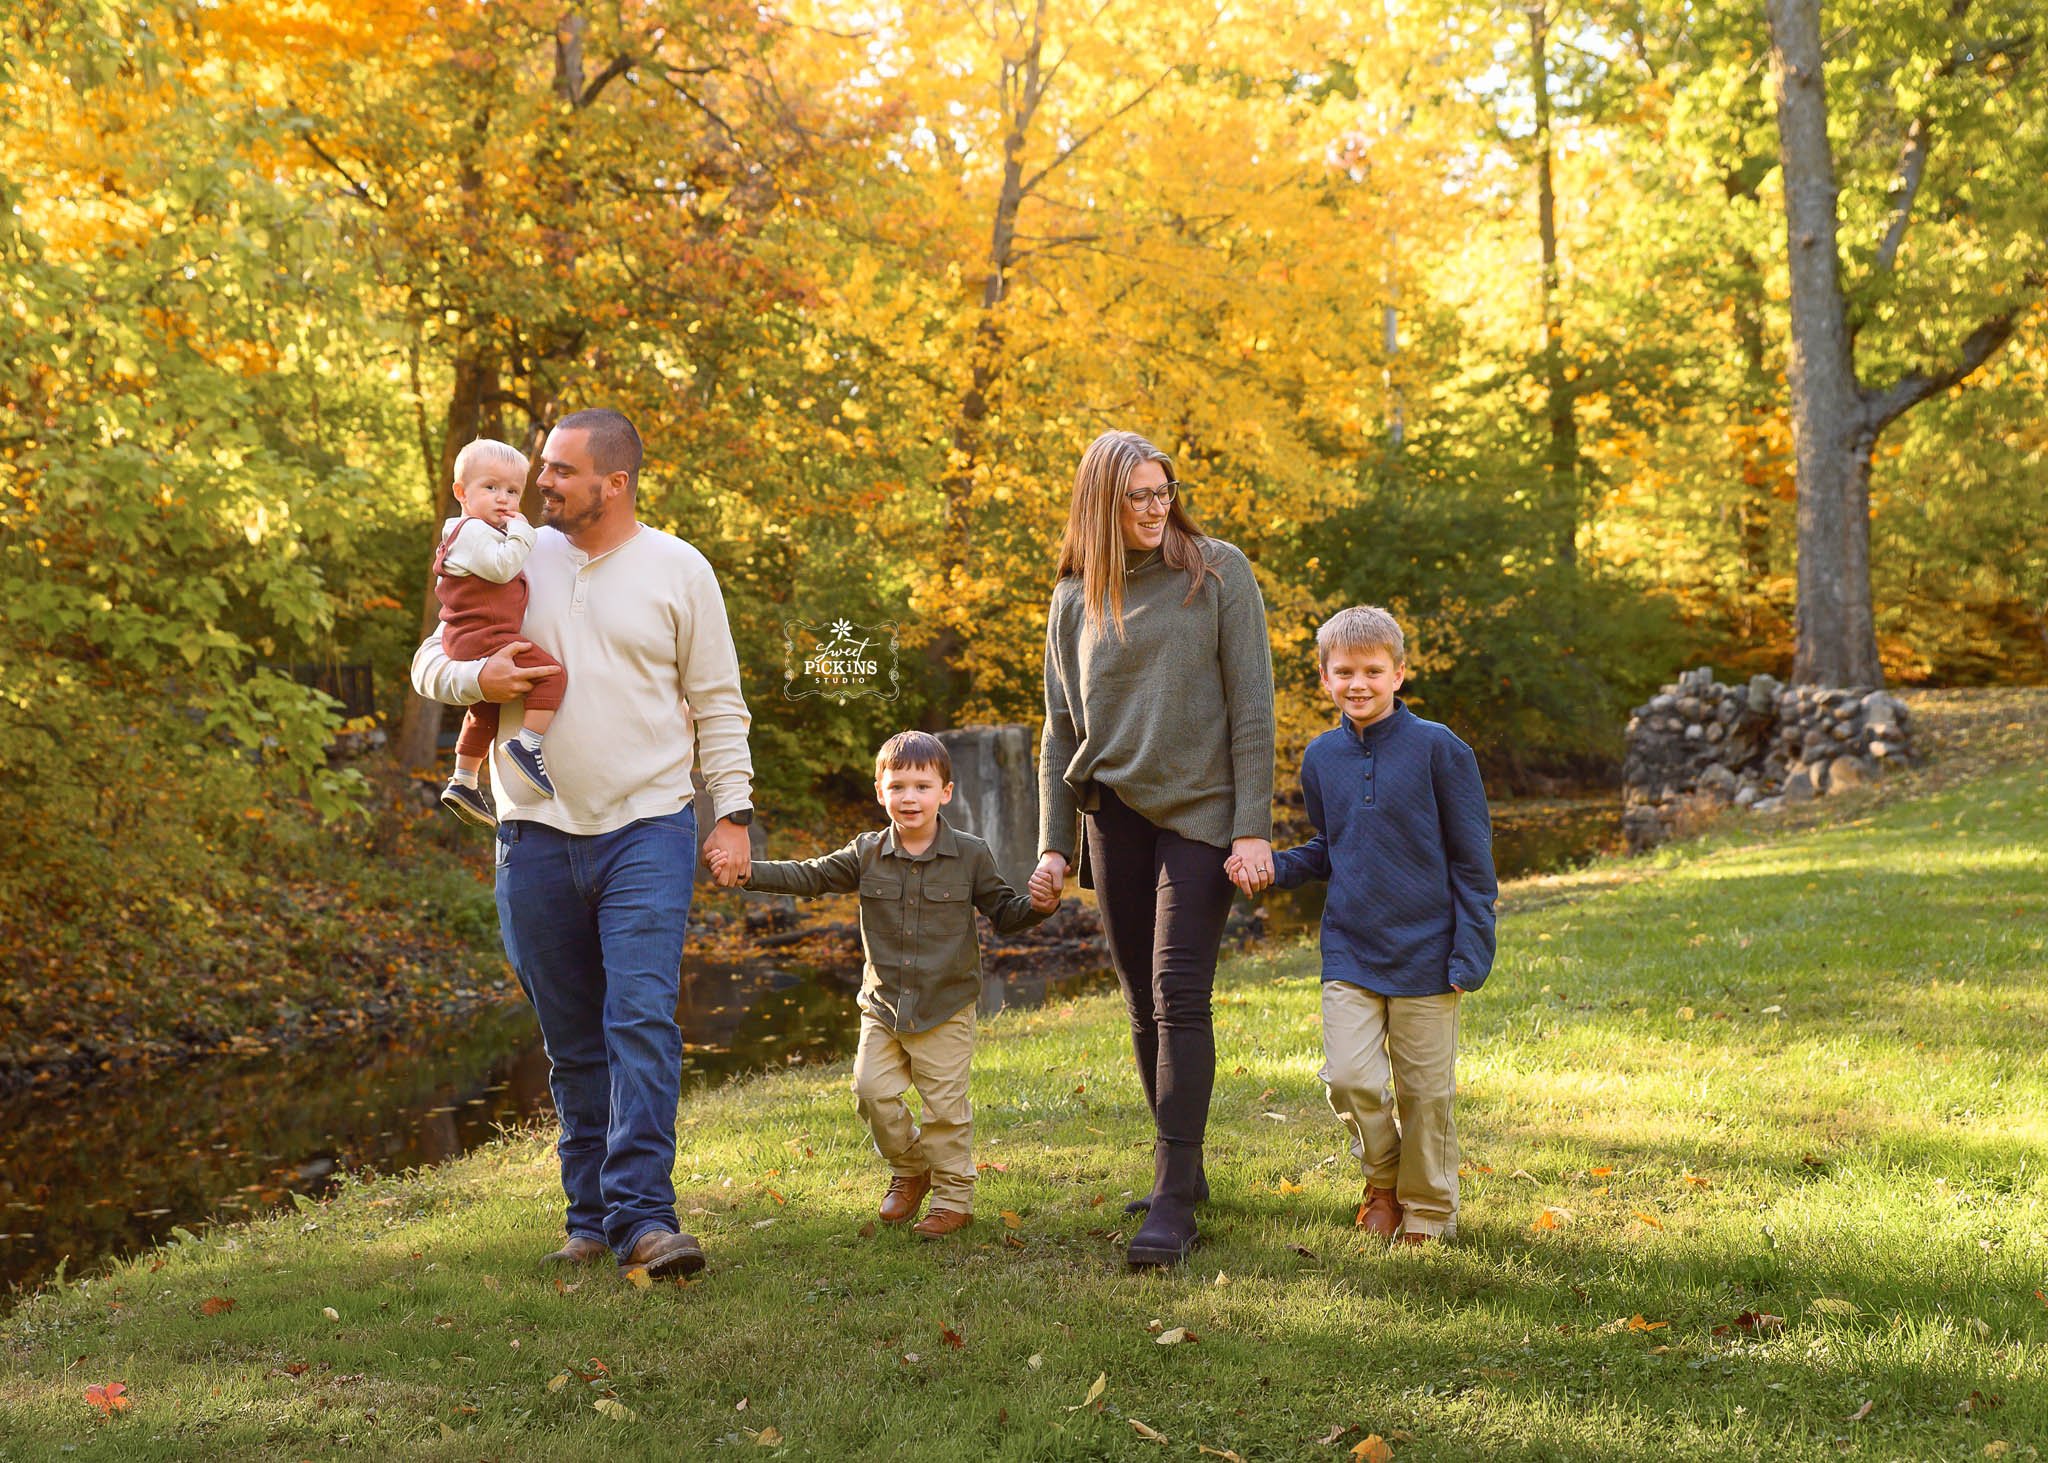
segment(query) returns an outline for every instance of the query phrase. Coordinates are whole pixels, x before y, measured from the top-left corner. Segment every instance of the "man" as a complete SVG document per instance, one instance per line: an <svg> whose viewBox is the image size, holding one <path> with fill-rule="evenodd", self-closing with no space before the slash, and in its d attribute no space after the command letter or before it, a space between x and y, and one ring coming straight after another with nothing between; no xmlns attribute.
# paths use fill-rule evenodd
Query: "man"
<svg viewBox="0 0 2048 1463"><path fill-rule="evenodd" d="M698 1239L678 1230L672 1175L680 1082L679 973L696 853L691 766L700 761L718 819L707 845L722 852L735 880L749 868L751 807L750 720L722 597L708 561L691 545L636 520L636 489L643 448L632 422L616 411L588 410L566 416L546 440L538 476L544 523L526 567L531 592L523 629L568 667L567 691L545 742L554 797L545 797L512 770L506 747L520 730L523 696L555 669L519 667L520 641L481 661L454 662L442 652L438 630L416 652L411 678L421 694L446 703L507 702L491 756L498 806L496 894L506 954L538 1017L551 1064L569 1239L548 1261L581 1265L615 1253L621 1266L660 1276L693 1273L706 1264Z"/></svg>

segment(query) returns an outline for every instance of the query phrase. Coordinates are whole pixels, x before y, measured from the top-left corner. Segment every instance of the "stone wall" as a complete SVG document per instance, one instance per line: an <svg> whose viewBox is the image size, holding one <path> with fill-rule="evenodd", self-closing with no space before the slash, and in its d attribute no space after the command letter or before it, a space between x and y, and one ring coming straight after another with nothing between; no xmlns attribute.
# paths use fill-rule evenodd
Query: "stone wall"
<svg viewBox="0 0 2048 1463"><path fill-rule="evenodd" d="M1745 685L1720 685L1707 667L1686 672L1631 714L1624 771L1624 826L1631 849L1654 847L1692 820L1730 806L1762 813L1825 794L1845 792L1915 758L1909 712L1902 702L1883 690L1782 684L1768 675L1755 676Z"/></svg>

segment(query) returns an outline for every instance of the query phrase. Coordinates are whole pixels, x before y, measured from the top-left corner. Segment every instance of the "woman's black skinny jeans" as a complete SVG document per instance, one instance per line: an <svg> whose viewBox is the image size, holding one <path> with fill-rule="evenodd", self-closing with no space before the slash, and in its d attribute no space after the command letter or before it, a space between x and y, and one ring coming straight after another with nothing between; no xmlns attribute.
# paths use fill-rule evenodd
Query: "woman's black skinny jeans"
<svg viewBox="0 0 2048 1463"><path fill-rule="evenodd" d="M1130 1014L1135 1061L1160 1141L1199 1150L1204 1138L1215 1073L1212 994L1219 949L1233 888L1223 868L1229 850L1192 840L1155 825L1127 807L1108 788L1098 785L1100 807L1086 815L1084 831L1103 929Z"/></svg>

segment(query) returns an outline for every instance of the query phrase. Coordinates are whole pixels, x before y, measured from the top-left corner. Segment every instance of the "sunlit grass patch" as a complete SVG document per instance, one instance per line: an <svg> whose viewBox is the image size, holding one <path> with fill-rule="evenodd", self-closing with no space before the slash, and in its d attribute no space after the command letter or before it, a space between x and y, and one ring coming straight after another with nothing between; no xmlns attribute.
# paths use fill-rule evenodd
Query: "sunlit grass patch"
<svg viewBox="0 0 2048 1463"><path fill-rule="evenodd" d="M793 1456L880 1457L936 1449L997 1458L1198 1457L1197 1445L1252 1458L1335 1458L1377 1433L1399 1459L1976 1457L2001 1442L2022 1458L2048 1434L2048 966L2042 947L2048 778L2023 766L1914 802L1876 802L1840 826L1722 834L1509 917L1495 977L1465 1008L1461 1070L1465 1203L1459 1240L1439 1251L1390 1253L1352 1228L1359 1183L1315 1077L1320 1039L1314 957L1306 947L1233 961L1220 990L1206 1241L1185 1274L1132 1277L1121 1263L1125 1195L1145 1188L1151 1162L1117 1004L1104 996L1002 1015L983 1026L976 1063L978 1224L957 1242L933 1247L869 1223L885 1177L853 1115L843 1070L780 1072L694 1096L683 1110L680 1203L714 1259L702 1282L637 1291L606 1268L554 1280L532 1264L556 1239L560 1201L547 1139L524 1134L438 1170L345 1188L331 1202L197 1238L20 1306L1 1327L0 1456L43 1456L64 1443L109 1457L288 1456L382 1448L430 1457L692 1457L726 1445ZM119 1380L132 1406L104 1417L84 1389Z"/></svg>

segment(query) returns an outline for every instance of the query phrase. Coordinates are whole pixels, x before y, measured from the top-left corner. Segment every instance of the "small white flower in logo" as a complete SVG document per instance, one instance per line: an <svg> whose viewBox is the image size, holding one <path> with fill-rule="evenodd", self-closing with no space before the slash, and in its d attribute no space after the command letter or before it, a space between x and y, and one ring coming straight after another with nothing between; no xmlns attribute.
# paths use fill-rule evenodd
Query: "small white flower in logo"
<svg viewBox="0 0 2048 1463"><path fill-rule="evenodd" d="M854 627L850 621L843 618L832 622L829 628L835 638L850 638Z"/></svg>

